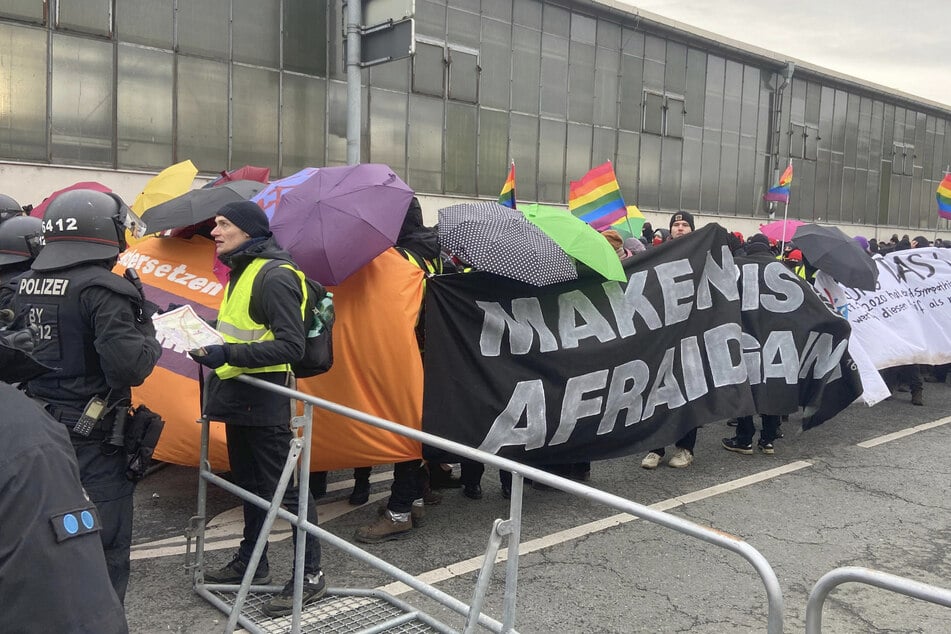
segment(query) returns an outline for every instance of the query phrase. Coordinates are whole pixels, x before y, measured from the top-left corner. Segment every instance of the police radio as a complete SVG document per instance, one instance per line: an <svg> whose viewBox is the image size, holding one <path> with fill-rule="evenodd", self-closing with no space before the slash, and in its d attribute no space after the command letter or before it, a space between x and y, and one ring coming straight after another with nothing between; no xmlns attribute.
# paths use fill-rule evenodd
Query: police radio
<svg viewBox="0 0 951 634"><path fill-rule="evenodd" d="M107 405L106 401L94 395L86 405L78 421L75 425L72 430L76 434L84 437L88 437L97 424L101 421L107 410Z"/></svg>

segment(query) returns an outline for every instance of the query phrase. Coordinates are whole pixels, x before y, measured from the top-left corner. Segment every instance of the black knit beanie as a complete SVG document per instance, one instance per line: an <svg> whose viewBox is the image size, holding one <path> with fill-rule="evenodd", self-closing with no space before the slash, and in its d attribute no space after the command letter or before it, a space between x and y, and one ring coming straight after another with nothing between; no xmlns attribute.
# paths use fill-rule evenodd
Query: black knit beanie
<svg viewBox="0 0 951 634"><path fill-rule="evenodd" d="M252 238L265 237L271 237L268 218L265 213L259 205L250 201L240 201L226 204L216 214L226 218Z"/></svg>
<svg viewBox="0 0 951 634"><path fill-rule="evenodd" d="M695 229L694 217L691 213L684 211L678 211L672 215L669 224L669 230L675 222L680 221L686 221L690 227L693 232Z"/></svg>

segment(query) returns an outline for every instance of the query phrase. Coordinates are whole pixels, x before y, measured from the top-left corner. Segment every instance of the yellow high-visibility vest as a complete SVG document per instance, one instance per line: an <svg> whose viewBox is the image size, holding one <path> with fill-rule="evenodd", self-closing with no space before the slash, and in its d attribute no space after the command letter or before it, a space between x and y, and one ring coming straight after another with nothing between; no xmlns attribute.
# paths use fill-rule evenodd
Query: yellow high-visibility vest
<svg viewBox="0 0 951 634"><path fill-rule="evenodd" d="M263 258L255 258L244 270L234 285L222 300L219 311L217 327L226 343L244 344L274 340L274 333L263 324L254 321L250 315L250 303L254 281L261 270L270 260ZM289 372L292 366L288 363L261 367L249 368L236 367L227 363L214 370L219 379L230 379L242 374L251 374L271 372ZM302 292L301 317L303 321L306 308L307 291L304 274L289 264L280 265L295 272L300 279Z"/></svg>

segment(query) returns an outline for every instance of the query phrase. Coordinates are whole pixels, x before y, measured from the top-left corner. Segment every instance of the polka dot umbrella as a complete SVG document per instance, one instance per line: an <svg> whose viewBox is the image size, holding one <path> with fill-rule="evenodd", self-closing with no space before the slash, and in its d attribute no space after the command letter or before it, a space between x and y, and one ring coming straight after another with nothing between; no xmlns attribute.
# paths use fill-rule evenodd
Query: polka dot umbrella
<svg viewBox="0 0 951 634"><path fill-rule="evenodd" d="M481 201L454 205L439 210L438 230L442 248L477 269L537 286L541 286L576 279L578 275L574 262L555 242L517 211L492 202Z"/></svg>

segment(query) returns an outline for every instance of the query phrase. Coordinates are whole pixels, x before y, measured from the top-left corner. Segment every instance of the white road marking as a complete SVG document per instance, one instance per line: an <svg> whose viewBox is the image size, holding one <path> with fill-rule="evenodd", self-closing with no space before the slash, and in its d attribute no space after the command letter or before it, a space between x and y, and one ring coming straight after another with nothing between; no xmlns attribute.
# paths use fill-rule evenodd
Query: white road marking
<svg viewBox="0 0 951 634"><path fill-rule="evenodd" d="M649 505L652 509L664 511L742 488L812 466L812 462L796 461L791 463L662 501ZM626 513L621 513L521 543L519 550L520 556L557 545L630 522L639 518ZM477 571L481 568L485 556L481 555L422 573L415 578L426 583L433 584L455 577ZM376 588L395 596L411 591L410 587L399 581ZM495 560L496 564L508 560L508 548L499 550Z"/></svg>
<svg viewBox="0 0 951 634"><path fill-rule="evenodd" d="M940 419L888 434L871 439L857 444L857 446L864 448L871 448L889 442L923 431L951 423L951 415Z"/></svg>

